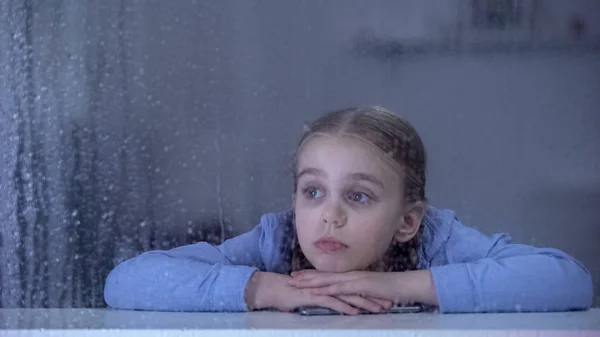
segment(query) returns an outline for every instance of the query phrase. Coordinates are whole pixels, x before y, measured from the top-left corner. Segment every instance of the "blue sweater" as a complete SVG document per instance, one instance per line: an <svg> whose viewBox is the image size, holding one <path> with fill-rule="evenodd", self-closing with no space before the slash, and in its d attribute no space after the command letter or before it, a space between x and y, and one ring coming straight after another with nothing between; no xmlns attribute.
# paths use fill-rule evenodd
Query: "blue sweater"
<svg viewBox="0 0 600 337"><path fill-rule="evenodd" d="M419 253L420 261L419 269L431 269L441 312L522 311L553 311L590 308L592 302L593 290L590 274L581 263L559 250L512 244L509 235L497 234L489 237L460 223L454 212L429 207L422 223L424 229ZM175 248L167 251L150 251L122 263L108 275L104 292L105 300L111 308L171 311L245 311L244 290L252 274L257 270L289 274L289 263L283 263L284 246L290 239L285 237L291 223L291 211L263 215L258 225L253 230L228 240L217 247L204 242Z"/></svg>

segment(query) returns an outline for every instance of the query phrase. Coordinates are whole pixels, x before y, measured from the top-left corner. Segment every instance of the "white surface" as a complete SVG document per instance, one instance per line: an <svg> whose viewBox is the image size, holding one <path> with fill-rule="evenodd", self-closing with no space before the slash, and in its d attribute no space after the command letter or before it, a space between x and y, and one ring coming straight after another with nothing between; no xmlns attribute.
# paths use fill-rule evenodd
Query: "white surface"
<svg viewBox="0 0 600 337"><path fill-rule="evenodd" d="M182 313L162 312L118 311L106 309L0 309L0 336L168 336L375 336L578 336L600 336L600 308L584 312L552 313L486 314L468 314L446 315L426 313L419 314L366 315L353 317L345 316L325 316L305 317L294 314L267 312L241 313Z"/></svg>

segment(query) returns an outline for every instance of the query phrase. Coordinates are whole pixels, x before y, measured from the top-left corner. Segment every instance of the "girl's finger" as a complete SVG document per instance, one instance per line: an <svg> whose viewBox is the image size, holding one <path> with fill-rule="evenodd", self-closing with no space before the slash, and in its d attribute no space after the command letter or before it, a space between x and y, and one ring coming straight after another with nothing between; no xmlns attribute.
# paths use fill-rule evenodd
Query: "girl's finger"
<svg viewBox="0 0 600 337"><path fill-rule="evenodd" d="M380 313L384 308L383 306L376 302L367 298L362 297L357 295L340 295L335 297L357 308L366 310L373 313Z"/></svg>
<svg viewBox="0 0 600 337"><path fill-rule="evenodd" d="M324 274L320 275L310 275L312 276L304 275L294 277L289 280L289 284L298 288L312 288L328 286L337 283L345 281L344 275L340 274Z"/></svg>
<svg viewBox="0 0 600 337"><path fill-rule="evenodd" d="M389 309L393 306L393 302L389 300L379 298L375 297L368 296L364 297L378 304L384 309Z"/></svg>
<svg viewBox="0 0 600 337"><path fill-rule="evenodd" d="M295 271L291 272L290 276L294 277L297 276L304 274L305 270L297 270L299 271Z"/></svg>
<svg viewBox="0 0 600 337"><path fill-rule="evenodd" d="M312 289L311 288L311 292L316 295L327 296L350 295L355 295L357 294L369 296L367 289L361 289L357 282L343 282L329 285Z"/></svg>
<svg viewBox="0 0 600 337"><path fill-rule="evenodd" d="M328 286L335 283L330 281L321 279L301 280L295 280L293 279L288 281L289 285L293 286L297 288L316 288L321 287Z"/></svg>
<svg viewBox="0 0 600 337"><path fill-rule="evenodd" d="M314 277L318 277L326 275L330 275L334 273L320 272L319 272L315 270L303 270L299 271L295 271L290 274L293 278L298 279L309 279Z"/></svg>
<svg viewBox="0 0 600 337"><path fill-rule="evenodd" d="M313 298L315 299L315 303L309 304L310 305L315 305L328 308L347 315L358 315L360 312L358 308L354 307L343 301L337 298L329 296L317 296Z"/></svg>

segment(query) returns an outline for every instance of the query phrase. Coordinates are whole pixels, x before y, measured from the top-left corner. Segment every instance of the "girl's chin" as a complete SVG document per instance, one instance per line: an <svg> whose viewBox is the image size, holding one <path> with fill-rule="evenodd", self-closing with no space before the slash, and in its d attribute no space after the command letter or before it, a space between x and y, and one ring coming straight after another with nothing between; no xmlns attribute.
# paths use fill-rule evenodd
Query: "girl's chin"
<svg viewBox="0 0 600 337"><path fill-rule="evenodd" d="M318 261L311 261L311 264L314 266L316 270L323 272L332 272L339 273L353 271L361 269L355 266L351 265L345 261L333 261L330 259L318 259Z"/></svg>

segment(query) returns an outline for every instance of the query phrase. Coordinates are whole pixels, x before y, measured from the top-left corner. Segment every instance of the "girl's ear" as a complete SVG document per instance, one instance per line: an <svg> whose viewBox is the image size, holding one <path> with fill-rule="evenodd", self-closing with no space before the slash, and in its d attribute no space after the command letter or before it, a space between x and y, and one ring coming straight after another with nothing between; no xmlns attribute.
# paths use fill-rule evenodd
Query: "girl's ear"
<svg viewBox="0 0 600 337"><path fill-rule="evenodd" d="M410 241L418 232L422 222L425 212L426 205L421 201L420 201L406 205L402 221L399 228L395 234L394 237L395 240L400 243L404 243Z"/></svg>

